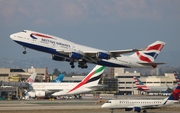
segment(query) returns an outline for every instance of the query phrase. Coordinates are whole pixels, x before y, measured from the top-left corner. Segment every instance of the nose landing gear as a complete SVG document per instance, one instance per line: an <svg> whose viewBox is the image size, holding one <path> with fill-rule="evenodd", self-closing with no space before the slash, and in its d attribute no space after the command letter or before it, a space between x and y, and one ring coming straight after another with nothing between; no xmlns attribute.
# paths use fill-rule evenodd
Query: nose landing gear
<svg viewBox="0 0 180 113"><path fill-rule="evenodd" d="M26 47L24 47L23 55L24 54L28 53L26 51Z"/></svg>

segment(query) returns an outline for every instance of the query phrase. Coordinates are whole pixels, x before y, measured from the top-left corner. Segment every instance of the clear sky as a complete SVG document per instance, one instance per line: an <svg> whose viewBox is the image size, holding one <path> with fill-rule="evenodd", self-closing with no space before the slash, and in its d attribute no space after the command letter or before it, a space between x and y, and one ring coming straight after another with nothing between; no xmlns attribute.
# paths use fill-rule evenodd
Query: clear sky
<svg viewBox="0 0 180 113"><path fill-rule="evenodd" d="M50 57L50 55L32 50L28 50L28 55L22 55L23 48L19 45L14 42L9 38L10 34L26 29L37 31L61 37L74 42L85 45L97 48L106 50L138 48L144 47L153 42L157 40L165 41L167 43L158 58L158 60L170 63L176 62L180 62L180 0L0 0L0 46L0 57L5 57L17 59L26 59L40 57L44 56L46 57Z"/></svg>

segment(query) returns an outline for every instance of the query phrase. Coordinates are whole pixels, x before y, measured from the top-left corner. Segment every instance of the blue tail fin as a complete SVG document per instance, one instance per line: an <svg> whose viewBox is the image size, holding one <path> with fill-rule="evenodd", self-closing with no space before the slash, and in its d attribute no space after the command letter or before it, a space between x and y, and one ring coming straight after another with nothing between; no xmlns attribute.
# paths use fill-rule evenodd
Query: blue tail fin
<svg viewBox="0 0 180 113"><path fill-rule="evenodd" d="M60 74L54 81L55 82L62 82L64 78L64 74Z"/></svg>
<svg viewBox="0 0 180 113"><path fill-rule="evenodd" d="M180 94L180 86L177 86L176 89L174 89L172 93L167 100L179 100Z"/></svg>

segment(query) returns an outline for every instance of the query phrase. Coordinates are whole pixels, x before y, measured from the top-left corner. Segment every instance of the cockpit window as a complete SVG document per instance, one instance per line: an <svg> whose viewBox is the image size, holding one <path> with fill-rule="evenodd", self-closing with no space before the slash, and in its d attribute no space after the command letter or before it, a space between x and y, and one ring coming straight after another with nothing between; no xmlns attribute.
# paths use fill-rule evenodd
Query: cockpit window
<svg viewBox="0 0 180 113"><path fill-rule="evenodd" d="M26 33L26 31L25 30L21 31Z"/></svg>
<svg viewBox="0 0 180 113"><path fill-rule="evenodd" d="M111 103L111 101L106 101L106 103Z"/></svg>

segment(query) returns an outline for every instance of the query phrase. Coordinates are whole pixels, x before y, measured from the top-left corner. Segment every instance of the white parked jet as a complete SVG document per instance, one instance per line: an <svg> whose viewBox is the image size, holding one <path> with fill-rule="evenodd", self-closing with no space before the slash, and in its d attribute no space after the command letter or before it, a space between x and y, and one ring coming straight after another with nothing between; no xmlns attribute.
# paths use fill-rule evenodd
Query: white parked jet
<svg viewBox="0 0 180 113"><path fill-rule="evenodd" d="M100 80L105 69L105 67L103 66L98 65L94 67L94 68L81 82L77 83L67 83L63 82L57 83L32 83L31 86L30 90L28 92L29 96L34 97L43 97L47 95L45 94L52 94L52 96L62 96L74 95L83 93L91 91L96 90L103 87L103 86L98 84L99 80Z"/></svg>
<svg viewBox="0 0 180 113"><path fill-rule="evenodd" d="M146 109L155 109L166 106L174 104L175 102L179 102L180 92L180 86L177 86L175 90L173 90L172 94L168 97L162 100L138 100L140 99L136 100L135 99L133 100L129 100L131 99L125 100L109 100L100 107L105 108L110 108L112 111L110 112L113 112L113 108L114 109L125 109L125 111L129 111L133 110L138 112L142 112L140 111L143 110L143 113L146 113L147 112Z"/></svg>
<svg viewBox="0 0 180 113"><path fill-rule="evenodd" d="M166 92L170 93L174 90L172 89L176 87L173 86L173 88L168 86L147 86L142 83L136 76L134 76L134 80L137 88L137 90L146 92L151 93L159 93Z"/></svg>
<svg viewBox="0 0 180 113"><path fill-rule="evenodd" d="M30 48L35 50L44 52L48 53L52 55L52 59L58 61L66 61L70 62L71 67L74 68L74 62L78 62L78 67L83 68L88 68L87 63L91 63L110 67L125 67L129 68L134 67L151 67L155 68L158 64L164 64L162 63L154 63L155 58L156 58L164 46L166 42L158 41L157 41L151 44L146 48L142 51L138 51L138 49L117 50L107 51L94 48L74 43L64 39L54 36L37 32L28 30L22 30L24 31L20 32L10 35L10 38L14 41L23 46L24 48L23 54L26 54L26 48ZM122 54L129 53L131 52L135 52L134 54L127 56L122 56Z"/></svg>

